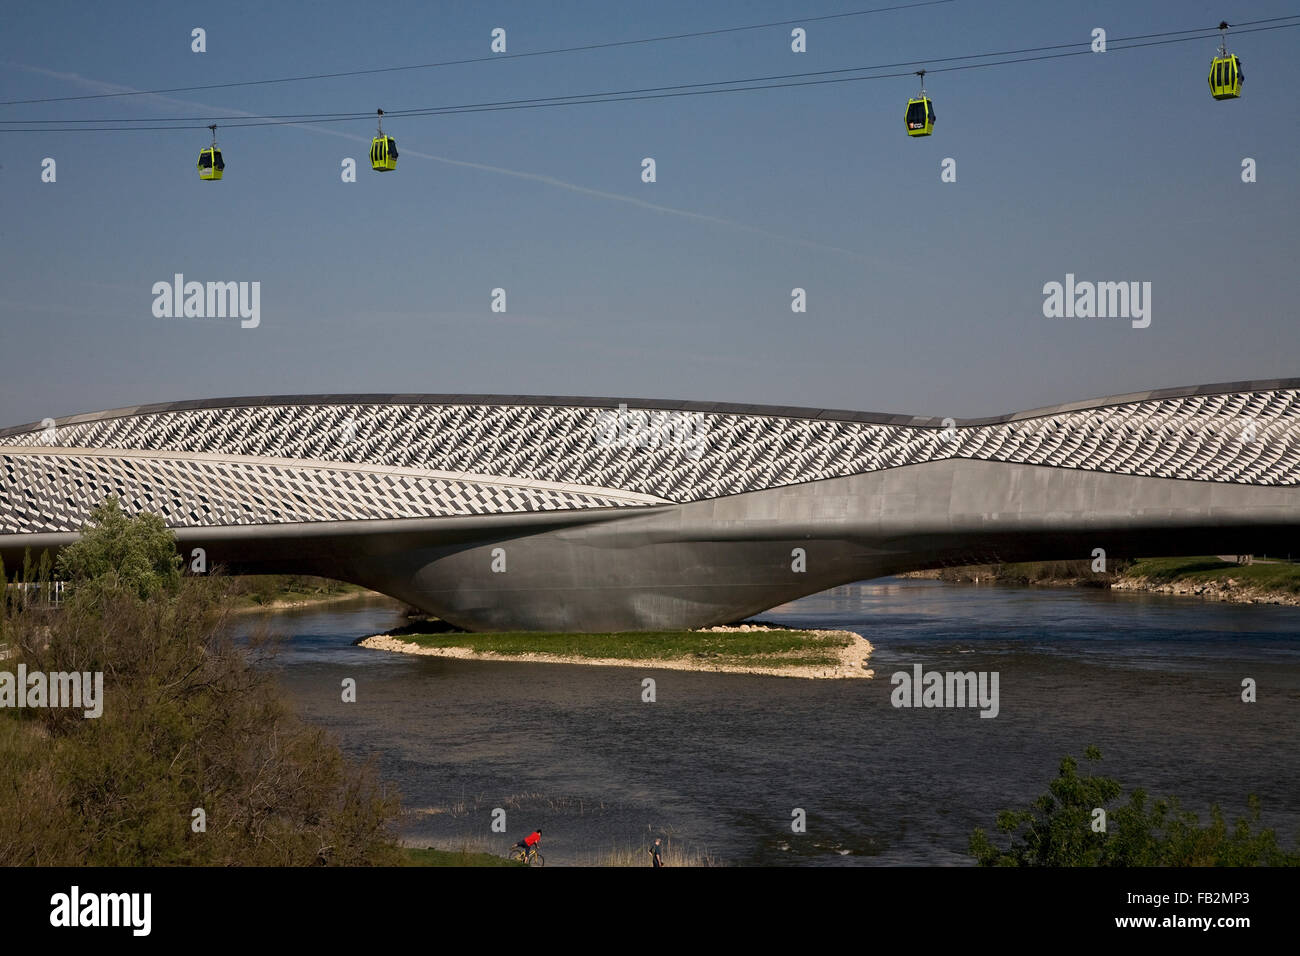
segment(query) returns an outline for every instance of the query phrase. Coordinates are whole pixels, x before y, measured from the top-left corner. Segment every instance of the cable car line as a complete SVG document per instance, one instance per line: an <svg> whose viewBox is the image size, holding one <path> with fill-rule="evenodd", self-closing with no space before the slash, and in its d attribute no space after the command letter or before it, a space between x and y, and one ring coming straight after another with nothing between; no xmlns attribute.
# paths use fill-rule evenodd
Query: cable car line
<svg viewBox="0 0 1300 956"><path fill-rule="evenodd" d="M197 91L378 74L504 60L554 55L717 35L781 26L809 23L952 3L958 0L923 0L919 2L756 24L619 41L612 41L521 53L501 53L485 56L420 64L306 75L175 88L7 101L0 101L0 106L86 100Z"/></svg>
<svg viewBox="0 0 1300 956"><path fill-rule="evenodd" d="M591 99L595 97L622 97L635 94L801 78L966 60L1064 49L1083 46L1088 49L1075 51L1080 54L1091 51L1089 40L986 53L944 57L937 57L808 72L781 74L722 81L713 81L657 87L497 101L440 107L415 108L407 110L389 111L389 115L426 115L447 111L468 111L482 107ZM212 116L197 117L44 120L24 119L0 120L0 124L143 123L160 123L207 122ZM364 118L372 114L357 112L265 114L259 120L284 120L293 124L310 120L335 121ZM1111 43L1129 43L1113 49L1126 49L1159 44L1133 43L1128 41L1172 36L1194 32L1205 35L1182 38L1188 42L1213 36L1209 31L1218 28L1197 28L1193 30L1181 30L1114 38ZM1050 58L1046 57L1030 57L989 64L974 64L961 67L939 67L928 72L944 72L981 65L994 65ZM1300 24L1292 23L1264 29L1279 29ZM1300 19L1298 14L1287 18L1270 18L1267 22L1280 19ZM235 125L269 125L260 121ZM891 78L905 74L886 74ZM854 79L868 79L877 77L855 77ZM155 126L148 129L173 128ZM1240 30L1244 33L1260 30ZM176 128L201 128L194 126Z"/></svg>
<svg viewBox="0 0 1300 956"><path fill-rule="evenodd" d="M464 105L475 107L604 96L619 96L631 94L802 78L930 64L1024 54L1081 47L1089 48L1078 52L1091 52L1090 40L1017 49L955 56L935 57L851 67L753 77L724 81L713 81L657 87L500 101ZM264 114L262 118L298 121L306 119L359 119L367 117L369 113L335 113ZM158 117L143 118L67 120L34 120L26 119L0 120L0 123L41 123L46 124L119 122L126 123L162 122ZM1212 28L1201 27L1192 29L1114 38L1111 43L1203 32L1207 38ZM166 118L168 122L207 122L208 116ZM420 115L425 109L390 111L389 115ZM456 109L460 107L439 107L430 109ZM1188 39L1201 39L1205 37L1189 37Z"/></svg>
<svg viewBox="0 0 1300 956"><path fill-rule="evenodd" d="M785 88L891 78L914 75L916 70L861 76L808 79L797 82L767 83L745 86L729 86L723 89L700 89L696 87L755 82L765 79L721 81L666 87L507 101L389 111L387 115L412 117L579 105ZM353 113L289 114L224 124L233 128L288 125L318 124L355 121L371 114ZM152 126L45 128L6 128L0 132L101 132L172 131L207 128L206 126L169 124ZM981 63L973 63L928 69L926 73L942 73L1091 54L1090 48ZM1208 34L1202 36L1180 37L1109 47L1114 51L1202 40L1213 36ZM1239 33L1263 32L1300 26L1300 22L1238 30ZM786 76L824 76L828 73L857 72L881 67L857 67ZM33 121L23 120L0 121L0 125L14 126ZM988 55L979 54L949 59L969 59ZM86 120L76 122L112 122L104 120ZM943 61L908 61L908 64ZM1113 44L1130 38L1119 38ZM151 122L145 119L130 122Z"/></svg>
<svg viewBox="0 0 1300 956"><path fill-rule="evenodd" d="M1090 41L1077 41L1075 42L977 54L943 57L935 57L890 63L805 73L785 74L732 81L714 81L710 83L688 84L692 86L720 85L726 83L753 82L761 80L799 77L868 70L881 69L927 63L951 62L956 60L975 59L1061 49L1082 46L1089 48L1081 53L1090 51ZM8 103L0 103L0 106L22 103L51 102L67 99L84 99L172 92L230 87L251 84L247 83L231 83L229 84L216 84L204 87L178 88L170 90L128 91L122 93L102 94L86 97L53 98L46 100L12 101ZM1197 33L1204 33L1207 37L1213 34L1205 32L1218 28L1199 27L1186 29L1114 38L1111 42L1116 43ZM17 119L3 122L62 123L121 122L149 122L151 119L111 119L69 120L42 120ZM1245 21L1238 25L1243 27L1286 20L1300 19L1299 14ZM354 114L284 114L288 116L348 116L352 118L363 118L370 113L356 113ZM336 74L318 74L323 77L352 75L350 72ZM178 120L201 120L209 117L195 117L193 118L178 118ZM686 86L650 88L651 89L680 89ZM1206 37L1186 37L1188 40L1201 39ZM1260 32L1257 30L1240 30L1239 32ZM1297 24L1281 24L1283 28ZM387 68L388 71L408 68ZM803 20L787 22L808 22L806 18ZM260 83L281 81L254 81ZM624 43L643 41L619 41ZM616 95L614 94L589 94L593 95ZM524 56L524 53L511 56ZM359 71L363 72L380 72L378 71ZM1148 44L1131 44L1137 46ZM627 92L644 92L639 90Z"/></svg>

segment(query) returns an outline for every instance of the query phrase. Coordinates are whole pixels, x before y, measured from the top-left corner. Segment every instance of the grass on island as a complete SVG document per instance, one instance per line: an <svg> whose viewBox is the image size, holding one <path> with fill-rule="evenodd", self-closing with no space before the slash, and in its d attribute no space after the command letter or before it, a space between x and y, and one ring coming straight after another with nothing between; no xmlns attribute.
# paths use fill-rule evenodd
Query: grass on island
<svg viewBox="0 0 1300 956"><path fill-rule="evenodd" d="M1278 563L1258 563L1243 565L1222 561L1216 556L1140 559L1124 570L1128 578L1143 578L1154 585L1175 583L1204 584L1226 583L1230 577L1238 586L1300 595L1300 564L1290 564L1279 559Z"/></svg>
<svg viewBox="0 0 1300 956"><path fill-rule="evenodd" d="M847 634L823 635L793 630L712 632L708 631L660 631L607 633L506 632L492 633L392 633L393 638L431 648L467 648L475 652L505 655L541 654L586 658L667 660L684 658L726 665L816 666L834 666L839 663L838 651L853 640Z"/></svg>

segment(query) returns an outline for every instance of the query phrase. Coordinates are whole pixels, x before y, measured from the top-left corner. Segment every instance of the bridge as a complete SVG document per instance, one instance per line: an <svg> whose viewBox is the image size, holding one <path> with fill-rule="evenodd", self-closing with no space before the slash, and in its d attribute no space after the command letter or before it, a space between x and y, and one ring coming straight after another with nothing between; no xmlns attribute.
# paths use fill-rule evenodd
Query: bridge
<svg viewBox="0 0 1300 956"><path fill-rule="evenodd" d="M129 513L151 511L165 518L187 560L198 549L230 573L302 573L342 579L391 595L465 628L603 631L693 627L733 621L836 585L911 570L972 563L1133 556L1296 552L1300 517L1300 378L1158 390L969 421L800 408L646 400L488 395L318 395L217 399L119 409L0 429L0 555L8 566L75 541L92 508L112 493Z"/></svg>

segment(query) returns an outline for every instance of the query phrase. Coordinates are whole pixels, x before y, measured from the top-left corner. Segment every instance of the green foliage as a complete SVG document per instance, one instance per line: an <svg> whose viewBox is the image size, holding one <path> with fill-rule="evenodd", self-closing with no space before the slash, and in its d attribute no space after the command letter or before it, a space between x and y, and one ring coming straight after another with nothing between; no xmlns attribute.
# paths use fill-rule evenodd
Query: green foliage
<svg viewBox="0 0 1300 956"><path fill-rule="evenodd" d="M1111 556L1107 561L1105 573L1093 573L1089 559L1061 561L989 564L942 568L936 573L940 580L952 582L981 582L1024 586L1037 584L1072 583L1079 586L1108 587L1121 578L1156 586L1171 584L1228 588L1253 588L1260 592L1300 595L1300 565L1277 559L1270 562L1241 565L1224 561L1212 556L1132 559Z"/></svg>
<svg viewBox="0 0 1300 956"><path fill-rule="evenodd" d="M1230 579L1238 587L1249 587L1267 591L1295 594L1300 594L1300 565L1281 561L1243 565L1222 561L1216 556L1144 559L1135 563L1127 572L1129 577L1146 580L1149 584L1186 584L1224 587Z"/></svg>
<svg viewBox="0 0 1300 956"><path fill-rule="evenodd" d="M29 605L49 603L53 596L53 563L48 550L42 550L38 561L33 562L30 547L24 551L23 569L12 582L7 579L4 562L0 559L0 643L3 638L8 617Z"/></svg>
<svg viewBox="0 0 1300 956"><path fill-rule="evenodd" d="M1014 563L997 563L941 568L933 575L946 582L967 583L976 582L1016 586L1072 584L1087 587L1109 587L1114 578L1123 573L1130 562L1125 559L1111 558L1107 563L1107 572L1100 573L1092 571L1092 559L1084 559Z"/></svg>
<svg viewBox="0 0 1300 956"><path fill-rule="evenodd" d="M508 867L521 868L525 866L524 862L512 860L497 854L470 850L466 845L457 850L443 850L432 848L404 848L400 865L407 866L434 867Z"/></svg>
<svg viewBox="0 0 1300 956"><path fill-rule="evenodd" d="M1079 774L1077 761L1067 754L1049 788L1028 810L999 812L995 829L1010 838L1006 848L998 846L981 827L973 831L968 849L980 866L1211 866L1300 865L1300 852L1287 852L1278 846L1274 831L1260 828L1259 801L1253 794L1248 800L1248 814L1229 828L1217 804L1211 807L1209 824L1203 828L1195 814L1182 809L1176 798L1150 800L1142 789L1133 790L1127 803L1110 810L1109 806L1122 797L1123 787L1112 778ZM1104 833L1092 829L1094 808L1107 809L1107 826ZM1088 762L1100 762L1102 754L1095 746L1084 751Z"/></svg>
<svg viewBox="0 0 1300 956"><path fill-rule="evenodd" d="M366 590L358 586L327 578L304 575L253 575L240 577L240 586L245 603L266 607L281 602L290 602L350 594L361 594Z"/></svg>
<svg viewBox="0 0 1300 956"><path fill-rule="evenodd" d="M395 864L401 855L389 831L399 811L397 795L378 780L372 766L350 767L332 739L294 716L267 670L255 666L249 652L227 637L237 589L227 578L180 578L169 533L152 517L126 519L112 500L96 512L96 522L65 566L79 583L61 609L30 605L10 615L5 636L13 652L29 672L103 672L102 717L86 719L81 708L0 709L0 866ZM204 810L206 829L195 833L193 810Z"/></svg>
<svg viewBox="0 0 1300 956"><path fill-rule="evenodd" d="M144 512L130 519L122 510L118 498L111 496L93 510L91 520L84 528L81 539L61 552L57 565L60 575L80 586L94 582L99 586L127 588L144 600L160 591L175 592L180 584L182 558L177 552L173 535L160 516Z"/></svg>

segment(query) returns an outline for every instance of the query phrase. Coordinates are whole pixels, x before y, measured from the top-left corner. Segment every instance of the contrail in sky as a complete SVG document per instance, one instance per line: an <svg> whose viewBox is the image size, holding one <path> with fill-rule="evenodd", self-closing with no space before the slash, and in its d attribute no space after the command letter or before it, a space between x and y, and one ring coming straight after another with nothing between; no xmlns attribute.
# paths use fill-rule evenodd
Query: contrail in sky
<svg viewBox="0 0 1300 956"><path fill-rule="evenodd" d="M622 194L588 187L547 175L437 155L403 147L402 156L412 156L442 163L531 181L600 199L631 205L652 211L735 229L810 248L837 253L865 262L874 261L860 252L803 238L786 235L734 220L664 205ZM90 78L74 73L60 72L25 64L9 62L7 66L89 88L98 92L129 93L141 92L130 87ZM148 94L149 98L160 103L217 112L224 112L233 117L263 119L261 114L180 99L159 94ZM369 138L329 128L322 128L309 123L285 123L314 133L336 137L369 145ZM875 263L892 271L903 267L896 264Z"/></svg>

